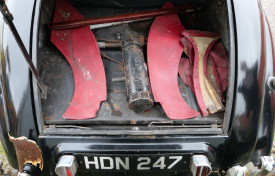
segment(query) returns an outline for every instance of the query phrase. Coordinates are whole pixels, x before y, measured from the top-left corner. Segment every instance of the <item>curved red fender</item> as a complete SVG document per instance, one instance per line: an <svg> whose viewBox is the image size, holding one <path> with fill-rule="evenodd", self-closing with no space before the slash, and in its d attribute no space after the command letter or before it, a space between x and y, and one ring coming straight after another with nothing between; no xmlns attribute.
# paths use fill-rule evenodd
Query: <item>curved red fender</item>
<svg viewBox="0 0 275 176"><path fill-rule="evenodd" d="M152 90L155 100L161 104L167 116L171 119L185 119L195 117L201 114L188 106L182 97L179 90L178 83L178 72L179 62L183 51L183 47L180 41L181 37L181 33L185 30L180 21L177 15L167 15L165 16L156 17L151 27L148 38L147 50L148 62L148 66L149 74L151 85ZM165 8L173 7L172 3L168 2L162 7Z"/></svg>
<svg viewBox="0 0 275 176"><path fill-rule="evenodd" d="M93 34L89 28L89 26L82 27L68 30L52 31L51 36L51 40L67 59L73 71L75 83L75 88L74 95L69 107L66 111L63 116L66 119L83 119L94 118L99 110L101 101L105 101L107 96L106 81L104 68L99 49L95 38ZM75 20L84 19L84 17L71 5L65 0L56 0L55 14L54 16L53 23L57 22Z"/></svg>
<svg viewBox="0 0 275 176"><path fill-rule="evenodd" d="M203 116L217 112L223 109L223 105L216 91L211 84L207 78L206 68L208 59L209 53L212 47L218 40L220 38L219 35L210 32L194 31L184 31L183 34L192 44L194 49L194 62L193 75L193 79L195 94Z"/></svg>

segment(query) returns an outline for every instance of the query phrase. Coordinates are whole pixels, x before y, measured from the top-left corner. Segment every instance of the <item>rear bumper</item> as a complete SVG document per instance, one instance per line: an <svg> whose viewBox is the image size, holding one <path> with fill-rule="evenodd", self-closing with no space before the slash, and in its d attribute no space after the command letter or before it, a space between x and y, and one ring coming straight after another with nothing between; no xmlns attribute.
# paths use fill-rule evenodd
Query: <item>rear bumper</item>
<svg viewBox="0 0 275 176"><path fill-rule="evenodd" d="M163 156L168 155L168 156L181 155L183 156L184 166L179 172L184 173L190 173L190 168L189 168L191 156L195 154L202 154L207 156L214 171L218 170L219 166L223 157L224 147L227 140L227 136L218 136L176 137L158 137L150 136L141 138L135 137L112 137L114 138L106 137L97 138L89 137L71 137L49 136L40 136L39 140L39 144L43 153L43 159L47 169L44 169L45 172L55 172L55 167L59 159L62 155L69 154L75 156L79 167L78 172L79 175L86 175L87 173L96 172L96 174L106 173L115 175L120 173L116 171L110 171L86 169L84 162L84 156L125 156L134 155L138 156L155 155ZM166 173L166 175L175 175L175 172ZM127 173L132 173L136 171L130 169ZM149 172L154 174L153 170ZM144 171L137 173L145 173ZM125 174L125 171L120 174ZM154 173L159 174L159 172Z"/></svg>

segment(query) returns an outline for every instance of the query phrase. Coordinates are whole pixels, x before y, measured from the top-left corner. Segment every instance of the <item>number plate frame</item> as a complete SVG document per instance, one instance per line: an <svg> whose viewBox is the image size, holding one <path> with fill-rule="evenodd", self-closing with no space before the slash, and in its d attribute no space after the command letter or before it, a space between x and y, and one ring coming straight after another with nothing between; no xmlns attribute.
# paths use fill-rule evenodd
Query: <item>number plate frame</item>
<svg viewBox="0 0 275 176"><path fill-rule="evenodd" d="M78 162L79 170L94 172L100 172L104 171L113 172L128 171L132 172L139 171L137 172L144 171L165 171L169 172L180 171L180 172L185 171L190 171L189 167L190 161L192 154L187 153L183 154L176 153L170 154L172 153L168 154L111 154L84 154L76 156Z"/></svg>

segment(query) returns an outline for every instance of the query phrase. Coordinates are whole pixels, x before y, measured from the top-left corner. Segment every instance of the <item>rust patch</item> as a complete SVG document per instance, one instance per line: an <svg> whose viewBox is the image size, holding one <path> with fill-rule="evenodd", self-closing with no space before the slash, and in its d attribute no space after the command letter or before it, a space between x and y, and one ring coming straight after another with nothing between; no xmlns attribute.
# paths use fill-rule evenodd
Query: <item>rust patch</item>
<svg viewBox="0 0 275 176"><path fill-rule="evenodd" d="M51 116L47 116L42 118L45 120L48 120L54 118L56 118ZM60 112L63 113L63 111Z"/></svg>
<svg viewBox="0 0 275 176"><path fill-rule="evenodd" d="M43 167L43 162L42 153L35 141L30 140L23 136L18 138L15 138L9 135L9 140L13 143L16 150L16 153L18 161L19 171L22 172L23 172L23 168L24 164L29 163L40 168L42 171Z"/></svg>

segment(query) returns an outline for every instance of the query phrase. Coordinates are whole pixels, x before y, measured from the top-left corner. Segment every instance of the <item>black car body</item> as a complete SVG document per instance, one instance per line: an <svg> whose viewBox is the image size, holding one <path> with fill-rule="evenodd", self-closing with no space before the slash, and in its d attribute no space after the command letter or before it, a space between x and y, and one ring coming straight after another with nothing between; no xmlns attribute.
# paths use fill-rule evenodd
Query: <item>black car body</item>
<svg viewBox="0 0 275 176"><path fill-rule="evenodd" d="M171 156L182 155L186 162L182 167L170 172L151 172L152 175L180 175L190 173L189 164L191 155L202 154L207 156L214 171L226 170L236 164L244 164L250 161L257 165L261 156L270 155L271 151L274 132L275 104L275 92L270 90L267 79L275 76L275 55L270 28L260 2L256 0L227 0L217 2L217 6L210 6L217 9L214 20L219 25L218 29L222 29L224 22L226 27L223 38L230 57L229 78L229 86L227 92L227 102L223 120L217 127L215 122L206 122L210 129L193 128L177 129L168 127L160 128L154 128L137 124L124 124L102 127L85 128L80 124L48 124L43 121L40 99L40 91L16 42L8 27L0 17L1 31L0 37L1 61L1 91L0 108L1 140L11 165L17 169L17 158L13 144L9 140L8 135L15 137L23 136L36 142L42 152L45 165L43 170L45 175L54 175L54 170L60 156L70 154L76 157L79 165L78 174L83 175L92 172L98 175L105 175L108 170L89 169L85 166L84 156L92 160L92 156L104 156L113 158L123 156L145 157L150 156L154 159L158 156ZM41 20L43 13L42 7L49 8L54 5L53 1L33 0L20 1L8 0L6 3L14 17L14 23L25 45L33 59L34 64L38 64L38 50L41 40L46 37L43 33L46 27ZM145 172L138 172L132 168L138 164L131 161L129 171L113 169L110 173L117 174L133 173L141 174ZM210 1L195 1L203 6L216 2ZM113 1L102 2L107 4L114 5ZM138 1L133 1L132 6L139 5ZM204 125L203 119L197 125ZM220 4L225 4L225 8Z"/></svg>

